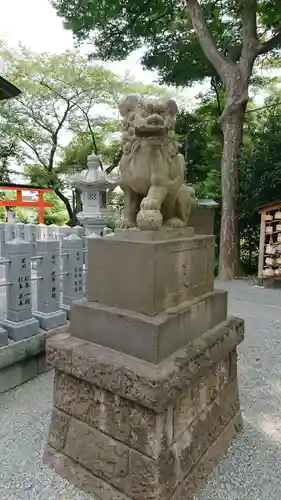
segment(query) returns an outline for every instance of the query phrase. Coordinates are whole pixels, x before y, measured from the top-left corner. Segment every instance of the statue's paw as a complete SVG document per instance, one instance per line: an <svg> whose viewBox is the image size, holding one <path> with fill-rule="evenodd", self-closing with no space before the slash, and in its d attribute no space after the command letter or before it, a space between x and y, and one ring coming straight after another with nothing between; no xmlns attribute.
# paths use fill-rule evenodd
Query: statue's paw
<svg viewBox="0 0 281 500"><path fill-rule="evenodd" d="M182 220L178 218L172 218L165 221L165 226L167 226L173 228L181 228L186 226L186 223Z"/></svg>
<svg viewBox="0 0 281 500"><path fill-rule="evenodd" d="M121 229L127 229L131 228L136 227L136 223L130 221L126 219L120 219L116 224L116 228Z"/></svg>
<svg viewBox="0 0 281 500"><path fill-rule="evenodd" d="M141 210L160 210L160 205L158 200L154 198L151 198L147 197L143 199L140 206Z"/></svg>
<svg viewBox="0 0 281 500"><path fill-rule="evenodd" d="M137 221L138 227L142 230L146 230L153 231L158 230L161 228L163 219L162 215L160 211L161 210L140 210L137 216Z"/></svg>

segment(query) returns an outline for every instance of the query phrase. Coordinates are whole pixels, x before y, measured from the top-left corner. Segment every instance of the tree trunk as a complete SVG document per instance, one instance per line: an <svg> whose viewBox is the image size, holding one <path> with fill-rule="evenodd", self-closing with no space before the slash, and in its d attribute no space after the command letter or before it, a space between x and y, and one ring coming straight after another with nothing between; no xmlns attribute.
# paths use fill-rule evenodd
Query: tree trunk
<svg viewBox="0 0 281 500"><path fill-rule="evenodd" d="M71 204L69 200L58 188L54 188L54 191L56 194L65 205L66 208L69 216L69 225L73 226L72 227L78 224L78 221L76 215L72 209Z"/></svg>
<svg viewBox="0 0 281 500"><path fill-rule="evenodd" d="M76 214L82 211L81 204L81 191L79 189L75 189L75 210Z"/></svg>
<svg viewBox="0 0 281 500"><path fill-rule="evenodd" d="M235 105L226 112L223 123L221 124L224 138L223 152L221 166L222 209L221 222L220 243L219 272L218 276L220 280L230 280L241 274L240 256L239 227L238 221L236 217L236 196L238 184L238 177L237 160L241 150L243 135L243 126L247 101L240 102L237 100Z"/></svg>

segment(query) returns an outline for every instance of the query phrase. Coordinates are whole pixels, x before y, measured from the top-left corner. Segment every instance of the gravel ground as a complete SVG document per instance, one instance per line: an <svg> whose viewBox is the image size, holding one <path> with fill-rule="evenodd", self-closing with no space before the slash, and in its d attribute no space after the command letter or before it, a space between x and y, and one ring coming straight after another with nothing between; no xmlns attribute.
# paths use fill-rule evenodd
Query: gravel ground
<svg viewBox="0 0 281 500"><path fill-rule="evenodd" d="M281 496L280 468L281 458L281 352L281 290L264 289L253 285L251 281L237 281L229 283L216 284L218 288L226 289L230 292L229 309L230 314L243 317L245 321L246 334L245 341L239 346L239 381L241 404L244 421L244 431L231 447L227 456L223 459L210 478L207 484L198 496L198 500L280 500Z"/></svg>
<svg viewBox="0 0 281 500"><path fill-rule="evenodd" d="M239 374L241 402L245 425L245 429L216 469L205 487L198 496L196 500L281 500L280 466L281 458L281 365L278 361L281 357L281 290L266 290L256 287L249 281L236 281L228 284L217 284L218 288L228 289L230 293L229 313L242 317L246 320L246 339L239 349ZM90 496L79 492L43 465L41 458L43 453L52 403L52 375L50 372L0 397L0 500L93 500Z"/></svg>

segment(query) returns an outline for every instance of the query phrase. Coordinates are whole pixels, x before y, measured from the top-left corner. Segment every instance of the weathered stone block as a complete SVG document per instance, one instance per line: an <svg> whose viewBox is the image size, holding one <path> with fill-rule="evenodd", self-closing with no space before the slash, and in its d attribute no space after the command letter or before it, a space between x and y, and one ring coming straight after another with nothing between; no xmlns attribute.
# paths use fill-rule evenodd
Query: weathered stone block
<svg viewBox="0 0 281 500"><path fill-rule="evenodd" d="M120 492L107 482L96 476L65 455L59 452L50 446L48 446L43 459L60 475L79 488L80 488L93 495L94 498L101 498L104 500L130 500L128 496Z"/></svg>
<svg viewBox="0 0 281 500"><path fill-rule="evenodd" d="M204 334L173 354L157 366L96 344L79 339L66 334L57 335L47 341L47 361L53 367L89 382L97 387L121 396L156 412L161 413L177 400L180 392L184 390L196 380L207 373L210 368L223 359L244 339L244 332L243 321L237 318L230 318Z"/></svg>
<svg viewBox="0 0 281 500"><path fill-rule="evenodd" d="M78 346L82 343L73 337L71 337L67 334L59 334L56 338L56 342L54 343L46 341L46 355L49 365L53 367L58 366L59 368L67 373L71 373L72 365L72 355L74 346Z"/></svg>
<svg viewBox="0 0 281 500"><path fill-rule="evenodd" d="M83 422L59 410L55 410L53 414L49 442L50 446L58 451L63 452L70 458L102 480L107 482L134 500L140 500L144 498L152 500L165 500L169 498L223 431L228 424L239 412L239 404L237 384L236 379L226 385L216 398L208 404L205 397L198 415L191 423L187 420L182 428L183 432L174 433L173 441L163 440L163 424L160 429L161 436L156 425L151 431L151 438L161 442L157 455L149 456L134 449L131 443L126 444L111 435L105 434L111 430L107 428L100 430L93 425L100 425L100 421ZM206 376L201 382L202 387L208 381ZM155 415L155 422L160 415ZM140 410L136 405L136 413ZM173 426L177 426L176 419Z"/></svg>
<svg viewBox="0 0 281 500"><path fill-rule="evenodd" d="M64 450L66 455L90 471L95 475L108 482L135 500L140 500L144 498L151 499L158 499L160 494L165 492L165 497L175 484L176 480L175 474L168 471L169 464L165 456L158 461L154 459L136 451L105 434L79 421L72 417L70 421L68 433ZM63 431L63 441L64 439L64 426ZM49 445L54 446L52 441Z"/></svg>
<svg viewBox="0 0 281 500"><path fill-rule="evenodd" d="M236 363L236 345L243 339L243 322L233 318L206 333L156 366L92 343L66 336L53 338L48 342L54 346L50 350L52 363L56 366L54 400L56 409L53 415L49 443L52 450L50 462L59 472L66 462L70 465L72 472L62 472L67 477L73 477L74 462L78 467L78 482L81 487L95 494L104 482L108 485L102 498L110 491L113 499L118 491L124 496L119 498L135 500L165 500L174 499L184 491L196 472L202 476L201 464L211 448L217 449L216 443L224 434L233 436L240 429L240 425L233 426L233 422L240 422L238 389L235 369ZM63 351L61 356L52 354L58 349ZM65 462L61 457L61 453L68 457ZM223 441L226 448L227 437Z"/></svg>
<svg viewBox="0 0 281 500"><path fill-rule="evenodd" d="M242 429L243 424L240 412L238 412L229 422L218 437L212 444L198 462L194 466L190 472L175 491L170 500L194 500L194 496L199 488L206 480L220 459L227 451L229 446L232 441Z"/></svg>
<svg viewBox="0 0 281 500"><path fill-rule="evenodd" d="M227 292L213 291L191 300L153 316L137 313L84 300L74 303L71 315L70 333L75 337L99 344L157 364L174 352L191 341L225 320L227 316Z"/></svg>
<svg viewBox="0 0 281 500"><path fill-rule="evenodd" d="M229 371L230 369L229 377L231 380L237 377L237 353L236 349L234 350L232 350L229 355Z"/></svg>
<svg viewBox="0 0 281 500"><path fill-rule="evenodd" d="M72 377L63 372L57 371L55 373L54 388L54 405L66 413L83 421L87 421L91 424L96 422L101 412L100 406L101 394L99 390L89 383L77 378Z"/></svg>
<svg viewBox="0 0 281 500"><path fill-rule="evenodd" d="M160 455L162 444L168 440L166 433L168 422L168 411L161 415L157 415L151 410L106 391L99 389L93 385L80 379L68 375L56 370L54 388L54 405L64 412L96 428L120 441L145 454L156 458Z"/></svg>
<svg viewBox="0 0 281 500"><path fill-rule="evenodd" d="M49 436L48 440L49 444L59 451L63 449L65 445L66 440L68 433L70 422L70 416L59 410L54 408L52 413L50 429Z"/></svg>
<svg viewBox="0 0 281 500"><path fill-rule="evenodd" d="M173 436L173 440L176 440L198 417L218 395L220 391L224 388L229 381L229 359L227 358L211 368L207 375L190 386L179 398L174 408L173 421L174 432Z"/></svg>
<svg viewBox="0 0 281 500"><path fill-rule="evenodd" d="M48 341L47 353L49 365L55 368L54 412L46 458L56 471L95 496L103 500L186 500L204 475L204 463L209 473L221 447L224 451L230 439L241 429L237 377L237 362L236 349L244 334L243 321L236 318L227 318L227 297L225 292L213 291L213 264L214 238L210 236L192 236L192 231L179 230L169 231L165 228L158 232L125 231L112 238L99 238L90 242L89 259L89 287L88 300L76 304L72 310L70 335L60 335ZM129 278L124 280L124 269Z"/></svg>
<svg viewBox="0 0 281 500"><path fill-rule="evenodd" d="M92 352L89 348L91 344L85 342L81 342L81 345L75 348L72 353L72 366L71 371L73 375L88 381L99 387L108 387L109 391L119 394L121 390L122 372L122 368L119 364L121 356L116 351L110 350L110 352L100 358L95 358Z"/></svg>
<svg viewBox="0 0 281 500"><path fill-rule="evenodd" d="M117 235L112 238L105 238L89 240L88 256L89 266L89 283L87 296L89 301L142 313L153 315L175 306L194 297L211 291L213 287L214 236L198 235L178 238L176 229L174 239L162 239L151 240L137 241L138 231L130 233L130 239L125 239ZM124 280L124 271L131 278Z"/></svg>
<svg viewBox="0 0 281 500"><path fill-rule="evenodd" d="M70 421L69 429L65 447L65 454L89 470L102 479L107 481L120 489L124 484L125 478L127 477L129 468L129 448L101 432L72 417Z"/></svg>
<svg viewBox="0 0 281 500"><path fill-rule="evenodd" d="M178 487L172 495L171 500L194 500L194 494L213 469L215 464L227 450L231 441L235 438L237 434L242 428L242 420L239 412L227 425L219 436L210 447ZM131 500L128 496L114 488L112 485L96 476L65 455L48 446L45 455L45 460L56 472L76 486L86 491L96 497L105 500Z"/></svg>
<svg viewBox="0 0 281 500"><path fill-rule="evenodd" d="M227 424L236 414L239 409L239 401L237 387L237 382L235 381L227 387L222 392L199 416L178 438L172 446L175 456L178 457L178 477L180 482L186 476L223 430Z"/></svg>

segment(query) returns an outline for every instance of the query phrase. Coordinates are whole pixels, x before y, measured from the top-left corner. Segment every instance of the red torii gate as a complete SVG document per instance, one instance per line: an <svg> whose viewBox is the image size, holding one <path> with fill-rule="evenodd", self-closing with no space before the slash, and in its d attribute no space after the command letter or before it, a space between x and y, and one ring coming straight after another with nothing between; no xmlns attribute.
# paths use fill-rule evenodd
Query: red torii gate
<svg viewBox="0 0 281 500"><path fill-rule="evenodd" d="M0 191L8 190L12 191L16 191L18 197L14 200L0 200L0 206L9 207L37 208L38 208L38 223L44 223L44 209L48 207L52 207L54 203L44 201L44 193L54 191L50 188L44 188L36 186L7 183L2 183L0 186ZM38 193L38 201L24 201L22 198L22 191L30 191Z"/></svg>

